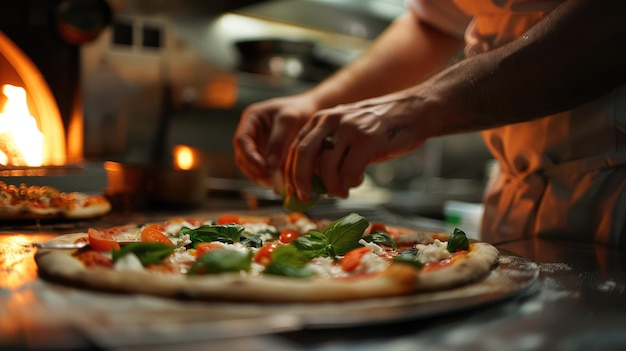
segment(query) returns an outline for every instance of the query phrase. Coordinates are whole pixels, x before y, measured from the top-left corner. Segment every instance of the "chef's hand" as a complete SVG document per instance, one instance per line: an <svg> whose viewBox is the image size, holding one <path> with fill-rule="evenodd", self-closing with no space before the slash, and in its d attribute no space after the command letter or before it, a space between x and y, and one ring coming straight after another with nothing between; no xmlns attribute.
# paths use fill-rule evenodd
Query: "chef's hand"
<svg viewBox="0 0 626 351"><path fill-rule="evenodd" d="M250 105L243 113L233 139L233 143L235 155L235 162L245 175L258 184L272 187L277 194L282 194L284 189L282 173L285 160L289 146L309 117L318 110L315 100L304 94L286 97L276 98Z"/></svg>
<svg viewBox="0 0 626 351"><path fill-rule="evenodd" d="M423 127L416 124L417 118L414 113L408 113L419 101L415 101L415 97L400 93L343 105L319 111L310 117L300 131L295 139L290 135L291 144L285 166L285 181L287 193L296 195L302 200L308 200L312 192L312 174L317 173L326 187L328 194L343 198L347 197L351 187L356 187L362 182L367 166L372 163L384 161L404 154L418 147L430 136L428 123Z"/></svg>

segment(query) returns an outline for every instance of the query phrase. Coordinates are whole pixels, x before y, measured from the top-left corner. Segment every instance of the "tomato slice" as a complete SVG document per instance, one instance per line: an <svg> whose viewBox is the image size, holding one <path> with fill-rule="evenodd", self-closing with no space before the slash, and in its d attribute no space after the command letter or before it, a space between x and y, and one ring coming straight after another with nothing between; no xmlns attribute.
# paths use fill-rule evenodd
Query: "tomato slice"
<svg viewBox="0 0 626 351"><path fill-rule="evenodd" d="M273 252L277 246L277 243L266 243L257 251L253 258L253 261L259 264L266 266L271 262L272 257L271 257Z"/></svg>
<svg viewBox="0 0 626 351"><path fill-rule="evenodd" d="M340 264L341 267L344 271L349 272L353 271L361 264L362 258L366 253L372 252L372 249L368 247L360 247L350 251L341 259Z"/></svg>
<svg viewBox="0 0 626 351"><path fill-rule="evenodd" d="M385 224L381 222L374 222L370 225L369 232L369 233L373 233L379 231L388 232L388 230Z"/></svg>
<svg viewBox="0 0 626 351"><path fill-rule="evenodd" d="M169 246L175 246L165 233L164 226L161 224L151 224L153 225L148 225L143 228L141 232L141 242L153 242L165 244Z"/></svg>
<svg viewBox="0 0 626 351"><path fill-rule="evenodd" d="M89 227L88 232L88 239L90 247L94 250L99 251L109 251L113 249L119 250L121 249L119 244L112 235Z"/></svg>
<svg viewBox="0 0 626 351"><path fill-rule="evenodd" d="M219 217L218 216L217 223L218 225L235 224L241 224L239 216L233 215L223 215Z"/></svg>
<svg viewBox="0 0 626 351"><path fill-rule="evenodd" d="M280 233L279 237L279 241L286 244L290 243L294 240L301 236L301 235L298 231L290 229L285 229Z"/></svg>
<svg viewBox="0 0 626 351"><path fill-rule="evenodd" d="M214 242L201 242L196 245L195 250L196 248L195 256L198 257L210 251L216 250L225 248L221 244Z"/></svg>

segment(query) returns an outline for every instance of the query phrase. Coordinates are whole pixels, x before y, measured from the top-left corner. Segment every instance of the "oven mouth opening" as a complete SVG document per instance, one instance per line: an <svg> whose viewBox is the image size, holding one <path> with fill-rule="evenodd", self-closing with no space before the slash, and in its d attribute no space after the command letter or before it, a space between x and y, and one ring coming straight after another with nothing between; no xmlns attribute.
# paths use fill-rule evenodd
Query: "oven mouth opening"
<svg viewBox="0 0 626 351"><path fill-rule="evenodd" d="M102 162L85 162L82 156L83 150L83 129L82 112L75 112L67 118L63 118L54 95L44 76L30 57L4 32L0 30L0 176L4 182L16 185L23 184L45 186L52 186L64 191L80 191L90 193L101 193L106 187L106 174ZM73 111L82 111L79 107Z"/></svg>
<svg viewBox="0 0 626 351"><path fill-rule="evenodd" d="M5 168L31 166L35 167L64 165L68 163L68 140L74 140L71 147L76 148L81 146L74 139L82 142L82 134L67 135L60 112L53 94L45 79L35 64L7 35L0 31L0 164ZM82 150L72 150L72 154L82 153Z"/></svg>

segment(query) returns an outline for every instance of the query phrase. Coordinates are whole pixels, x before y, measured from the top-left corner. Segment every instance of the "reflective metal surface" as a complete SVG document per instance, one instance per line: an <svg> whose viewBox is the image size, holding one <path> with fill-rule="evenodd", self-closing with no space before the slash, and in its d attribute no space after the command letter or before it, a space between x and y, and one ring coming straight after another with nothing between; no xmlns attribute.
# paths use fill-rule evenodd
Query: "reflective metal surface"
<svg viewBox="0 0 626 351"><path fill-rule="evenodd" d="M262 316L243 309L217 310L203 304L174 301L97 293L55 285L39 280L34 262L32 242L44 241L61 233L74 230L80 224L72 224L72 228L59 227L51 232L49 227L34 228L20 232L13 229L0 231L0 349L79 349L188 350L211 349L280 350L439 350L623 350L626 346L626 253L616 248L590 244L532 239L498 244L498 248L508 257L519 256L536 263L537 276L534 284L521 292L486 303L458 308L458 304L445 313L436 313L439 302L433 302L432 306L422 310L417 299L402 307L401 300L389 299L373 305L360 315L329 306L307 315L296 313L306 309L301 306L264 306L266 310L283 308L285 313ZM181 313L163 314L161 310L172 306L182 308ZM126 339L114 336L121 331L127 332ZM95 226L105 222L82 223ZM220 324L226 316L229 325ZM148 310L152 313L138 313Z"/></svg>

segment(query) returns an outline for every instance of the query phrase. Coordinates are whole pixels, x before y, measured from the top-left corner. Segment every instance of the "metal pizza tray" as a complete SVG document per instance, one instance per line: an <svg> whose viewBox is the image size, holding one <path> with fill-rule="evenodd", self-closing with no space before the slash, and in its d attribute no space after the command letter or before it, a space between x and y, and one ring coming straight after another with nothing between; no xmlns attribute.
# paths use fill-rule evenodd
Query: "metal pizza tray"
<svg viewBox="0 0 626 351"><path fill-rule="evenodd" d="M538 265L528 259L513 255L503 254L495 268L483 280L457 288L408 296L333 303L270 304L250 303L209 303L189 301L164 301L159 298L145 297L134 301L132 311L124 307L129 300L123 296L112 302L111 296L101 296L108 299L108 305L118 305L119 309L111 312L111 317L99 316L95 326L92 318L82 310L80 320L74 320L72 324L96 344L106 347L160 345L180 342L220 340L230 338L302 330L339 329L411 321L444 316L463 312L527 295L534 291L539 273ZM92 321L86 328L82 319ZM141 312L141 306L150 307ZM68 293L59 291L59 295Z"/></svg>
<svg viewBox="0 0 626 351"><path fill-rule="evenodd" d="M301 316L304 326L310 328L333 328L359 326L428 318L441 316L447 314L460 312L520 296L530 291L537 281L539 270L537 264L525 258L511 255L502 255L497 266L486 278L475 283L457 288L441 291L422 293L410 296L368 300L360 302L340 303L317 306L313 309L305 307L291 311L295 314Z"/></svg>

